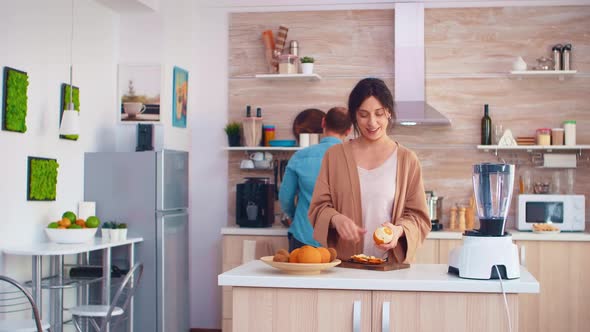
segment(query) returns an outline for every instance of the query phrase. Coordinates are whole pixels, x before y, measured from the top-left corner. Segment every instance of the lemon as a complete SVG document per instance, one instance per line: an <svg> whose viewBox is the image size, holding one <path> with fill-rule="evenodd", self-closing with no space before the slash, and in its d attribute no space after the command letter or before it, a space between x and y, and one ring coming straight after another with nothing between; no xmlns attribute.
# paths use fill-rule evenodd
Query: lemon
<svg viewBox="0 0 590 332"><path fill-rule="evenodd" d="M98 217L94 216L91 216L87 218L86 222L86 226L89 228L96 228L100 225L100 221Z"/></svg>
<svg viewBox="0 0 590 332"><path fill-rule="evenodd" d="M71 222L72 224L75 223L75 222L77 218L75 214L71 211L66 211L62 216L62 218L68 218Z"/></svg>

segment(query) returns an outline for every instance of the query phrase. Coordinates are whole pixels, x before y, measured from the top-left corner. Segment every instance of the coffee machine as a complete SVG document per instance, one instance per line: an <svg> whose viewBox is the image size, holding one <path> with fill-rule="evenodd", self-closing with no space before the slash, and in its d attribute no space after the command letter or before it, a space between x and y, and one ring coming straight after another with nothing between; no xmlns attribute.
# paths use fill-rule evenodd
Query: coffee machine
<svg viewBox="0 0 590 332"><path fill-rule="evenodd" d="M270 179L261 177L246 177L244 183L237 184L236 193L236 223L241 227L271 227L274 221L275 184L270 183Z"/></svg>
<svg viewBox="0 0 590 332"><path fill-rule="evenodd" d="M450 252L448 273L457 274L460 278L479 279L514 279L520 277L520 267L517 246L513 243L511 234L505 231L505 223L512 197L514 184L515 166L501 163L485 163L474 165L472 177L480 226L480 230L466 231L463 235L463 244Z"/></svg>

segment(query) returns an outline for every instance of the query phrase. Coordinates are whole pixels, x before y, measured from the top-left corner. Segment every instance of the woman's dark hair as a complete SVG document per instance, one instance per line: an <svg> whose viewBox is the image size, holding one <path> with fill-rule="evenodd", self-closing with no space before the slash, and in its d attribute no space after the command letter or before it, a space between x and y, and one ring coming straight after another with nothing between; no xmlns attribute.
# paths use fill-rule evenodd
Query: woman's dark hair
<svg viewBox="0 0 590 332"><path fill-rule="evenodd" d="M389 114L392 117L389 119L388 130L392 128L394 123L395 123L396 117L394 110L392 94L382 79L374 78L365 78L358 82L349 95L348 106L350 119L357 134L359 133L356 117L357 112L361 104L369 97L374 97L379 101Z"/></svg>
<svg viewBox="0 0 590 332"><path fill-rule="evenodd" d="M348 113L347 109L344 107L332 107L327 113L324 119L326 129L337 134L342 135L346 134L349 130L352 125Z"/></svg>

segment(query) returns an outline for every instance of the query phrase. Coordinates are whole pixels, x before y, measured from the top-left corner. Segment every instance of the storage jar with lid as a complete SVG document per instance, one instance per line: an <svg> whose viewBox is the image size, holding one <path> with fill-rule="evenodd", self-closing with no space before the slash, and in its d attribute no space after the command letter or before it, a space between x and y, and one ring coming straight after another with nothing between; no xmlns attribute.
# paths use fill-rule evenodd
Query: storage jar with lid
<svg viewBox="0 0 590 332"><path fill-rule="evenodd" d="M562 128L552 128L551 131L551 145L563 145L564 143L564 129Z"/></svg>
<svg viewBox="0 0 590 332"><path fill-rule="evenodd" d="M565 139L565 145L572 146L572 145L576 145L576 121L574 120L566 120L568 121L564 121Z"/></svg>
<svg viewBox="0 0 590 332"><path fill-rule="evenodd" d="M546 146L551 145L551 129L547 128L540 128L536 130L537 138L537 145L539 145Z"/></svg>
<svg viewBox="0 0 590 332"><path fill-rule="evenodd" d="M297 68L296 64L299 57L291 54L284 54L279 57L279 74L297 74Z"/></svg>
<svg viewBox="0 0 590 332"><path fill-rule="evenodd" d="M270 141L275 139L275 126L273 125L263 125L264 138L264 146L270 146Z"/></svg>

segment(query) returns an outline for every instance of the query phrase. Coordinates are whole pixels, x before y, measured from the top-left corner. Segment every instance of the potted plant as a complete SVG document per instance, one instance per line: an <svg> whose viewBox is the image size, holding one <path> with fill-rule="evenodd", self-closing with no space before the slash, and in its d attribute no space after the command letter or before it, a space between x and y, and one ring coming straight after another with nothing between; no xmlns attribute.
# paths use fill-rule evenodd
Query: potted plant
<svg viewBox="0 0 590 332"><path fill-rule="evenodd" d="M125 241L127 238L127 224L125 223L121 223L117 226L118 240L121 241Z"/></svg>
<svg viewBox="0 0 590 332"><path fill-rule="evenodd" d="M305 56L301 58L301 69L303 74L312 74L313 72L314 62L314 58L312 57Z"/></svg>
<svg viewBox="0 0 590 332"><path fill-rule="evenodd" d="M229 122L224 129L227 135L228 139L228 143L230 147L240 146L240 130L241 126L239 122Z"/></svg>

